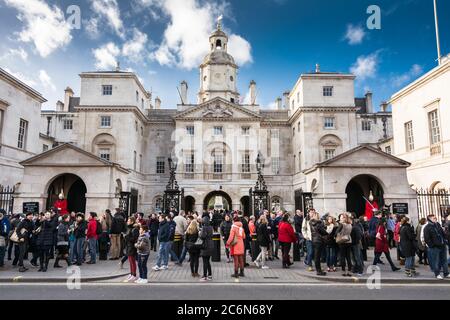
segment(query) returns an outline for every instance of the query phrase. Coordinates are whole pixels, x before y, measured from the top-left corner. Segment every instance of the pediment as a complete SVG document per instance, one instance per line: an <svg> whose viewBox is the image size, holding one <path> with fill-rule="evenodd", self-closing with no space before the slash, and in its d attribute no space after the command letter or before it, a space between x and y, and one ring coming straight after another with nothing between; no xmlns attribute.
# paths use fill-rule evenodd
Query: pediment
<svg viewBox="0 0 450 320"><path fill-rule="evenodd" d="M321 163L317 166L324 167L338 167L345 166L354 167L358 166L373 167L407 167L411 164L399 158L393 156L375 148L370 146L361 146L343 153L331 159Z"/></svg>
<svg viewBox="0 0 450 320"><path fill-rule="evenodd" d="M216 98L211 100L190 108L178 114L175 119L179 120L186 119L192 120L193 119L199 120L198 119L209 121L207 120L225 120L248 119L259 119L262 117L260 115L250 110L243 106L238 105L227 101L221 98Z"/></svg>
<svg viewBox="0 0 450 320"><path fill-rule="evenodd" d="M64 144L48 151L26 160L20 163L24 166L57 166L61 165L68 166L113 166L114 164L98 157L90 153L70 144Z"/></svg>

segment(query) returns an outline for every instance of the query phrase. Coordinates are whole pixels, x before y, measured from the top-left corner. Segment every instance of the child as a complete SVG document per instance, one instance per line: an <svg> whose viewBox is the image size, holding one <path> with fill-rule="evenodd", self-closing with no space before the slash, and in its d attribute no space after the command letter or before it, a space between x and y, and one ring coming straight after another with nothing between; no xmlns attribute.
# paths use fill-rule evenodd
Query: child
<svg viewBox="0 0 450 320"><path fill-rule="evenodd" d="M141 225L138 239L135 245L137 249L138 255L138 259L139 279L134 283L140 284L144 284L148 283L147 276L147 262L149 257L150 251L150 240L148 234L148 229L147 225Z"/></svg>

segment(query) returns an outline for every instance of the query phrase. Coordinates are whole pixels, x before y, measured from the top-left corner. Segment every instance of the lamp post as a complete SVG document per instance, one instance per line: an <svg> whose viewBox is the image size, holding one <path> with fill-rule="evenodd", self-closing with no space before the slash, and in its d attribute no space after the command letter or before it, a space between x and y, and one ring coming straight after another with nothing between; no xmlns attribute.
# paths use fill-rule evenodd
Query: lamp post
<svg viewBox="0 0 450 320"><path fill-rule="evenodd" d="M178 213L180 210L181 201L183 190L180 190L178 183L176 179L176 172L178 164L177 158L173 159L170 156L168 159L170 175L168 184L166 185L166 189L164 193L163 208L163 212L165 213L169 210L173 208Z"/></svg>

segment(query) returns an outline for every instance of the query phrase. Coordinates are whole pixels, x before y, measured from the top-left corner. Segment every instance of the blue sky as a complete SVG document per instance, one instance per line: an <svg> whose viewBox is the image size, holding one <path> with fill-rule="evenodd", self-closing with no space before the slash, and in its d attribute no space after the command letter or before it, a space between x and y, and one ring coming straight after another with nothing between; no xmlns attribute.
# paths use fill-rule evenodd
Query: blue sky
<svg viewBox="0 0 450 320"><path fill-rule="evenodd" d="M215 26L215 20L220 15L224 16L223 24L230 37L230 49L241 67L238 82L242 98L246 96L250 79L258 83L258 102L265 108L273 107L275 99L285 91L291 89L301 73L312 71L318 62L322 71L354 72L357 76L356 95L362 97L367 89L372 91L377 106L400 88L434 67L437 63L433 8L433 0L339 0L319 0L315 1L297 0L242 0L211 1L197 0L64 0L54 1L32 0L0 0L0 65L44 94L49 101L44 107L51 110L58 99L63 99L63 89L70 85L77 95L79 91L79 72L103 69L113 70L116 60L120 61L122 69L135 71L149 91L162 99L164 108L175 108L179 100L176 88L183 79L189 82L189 102L195 102L198 88L198 65L208 50L208 36ZM450 1L438 0L442 54L450 53ZM369 30L366 26L368 6L374 4L381 8L381 30ZM70 5L78 5L81 10L81 29L70 28L67 10Z"/></svg>

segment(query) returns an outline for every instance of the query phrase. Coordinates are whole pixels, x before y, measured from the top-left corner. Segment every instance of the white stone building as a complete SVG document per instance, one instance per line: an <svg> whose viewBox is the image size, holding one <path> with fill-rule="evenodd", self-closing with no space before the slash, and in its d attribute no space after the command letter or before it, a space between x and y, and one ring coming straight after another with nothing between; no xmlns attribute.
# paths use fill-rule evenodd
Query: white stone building
<svg viewBox="0 0 450 320"><path fill-rule="evenodd" d="M41 94L13 76L4 70L0 68L0 186L8 186L12 187L23 180L23 167L18 163L43 151L39 148L40 118L41 105L46 101Z"/></svg>
<svg viewBox="0 0 450 320"><path fill-rule="evenodd" d="M161 109L161 100L156 98L153 106L151 96L144 88L135 74L121 71L80 73L81 91L78 99L68 87L65 93L65 103L58 103L57 111L42 113L41 144L52 143L60 146L23 162L25 173L16 204L19 208L22 201L38 201L44 206L50 206L62 188L72 210L100 211L119 206L118 196L121 190L131 192L131 212L160 210L169 172L167 160L170 156L178 161L177 182L184 190L184 209L200 211L215 206L215 196L221 196L225 209L240 209L249 214L249 189L254 187L257 177L255 162L258 154L262 155L264 165L263 172L270 194L271 208L282 207L289 211L304 207L311 194L314 205L319 212L337 214L346 210L364 213L364 197L372 190L380 203L391 204L395 202L408 203L411 213L415 212L416 198L406 179L407 162L380 151L377 145L391 136L391 114L386 112L374 113L370 92L363 98L354 98L354 76L350 74L320 72L318 65L316 72L301 75L292 91L284 94L285 107L279 97L277 110L261 109L256 102L256 82L250 82L250 104L241 104L237 84L237 66L232 56L227 53L228 37L219 27L210 37L210 50L200 67L200 84L197 104L187 102L188 84L182 81L180 89L181 103L175 108ZM61 130L72 119L70 133Z"/></svg>

